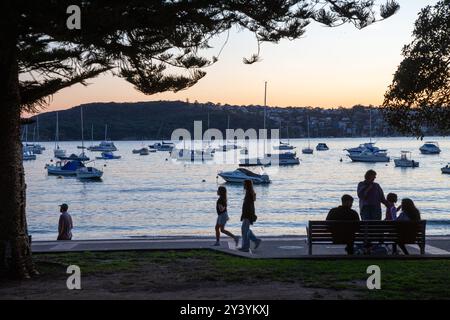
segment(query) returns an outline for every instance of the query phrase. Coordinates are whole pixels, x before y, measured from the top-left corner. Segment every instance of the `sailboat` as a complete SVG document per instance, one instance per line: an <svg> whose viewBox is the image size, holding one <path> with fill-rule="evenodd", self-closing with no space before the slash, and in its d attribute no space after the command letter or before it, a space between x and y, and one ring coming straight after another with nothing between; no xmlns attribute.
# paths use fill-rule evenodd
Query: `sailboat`
<svg viewBox="0 0 450 320"><path fill-rule="evenodd" d="M275 154L266 154L266 141L264 138L264 148L263 157L251 158L245 158L240 160L239 166L243 167L254 166L264 166L277 165L281 166L290 165L298 165L300 162L295 152L286 152ZM265 82L264 105L264 131L266 128L266 118L267 96L267 82Z"/></svg>
<svg viewBox="0 0 450 320"><path fill-rule="evenodd" d="M44 149L46 148L35 142L40 140L39 129L39 118L40 117L36 116L36 125L33 129L33 143L29 144L27 144L27 146L31 151L34 154L42 154L42 151L46 150ZM36 138L36 131L37 133L37 141Z"/></svg>
<svg viewBox="0 0 450 320"><path fill-rule="evenodd" d="M101 141L99 145L92 145L89 147L88 148L89 151L104 152L108 152L117 151L117 149L113 142L107 140L107 134L108 126L106 123L105 128L105 137L104 141Z"/></svg>
<svg viewBox="0 0 450 320"><path fill-rule="evenodd" d="M33 152L31 147L29 147L27 142L28 140L28 125L26 125L24 130L25 138L25 145L22 145L22 160L25 161L32 160L36 160L36 156Z"/></svg>
<svg viewBox="0 0 450 320"><path fill-rule="evenodd" d="M60 148L59 143L59 119L58 112L56 112L56 121L55 140L55 147L53 151L54 151L54 157L58 158L61 157L65 157L66 155L66 151Z"/></svg>
<svg viewBox="0 0 450 320"><path fill-rule="evenodd" d="M273 146L274 150L293 150L295 147L291 145L290 146L289 139L289 128L287 125L287 134L288 142L282 142L281 139L278 146ZM281 122L280 124L280 133L281 131Z"/></svg>
<svg viewBox="0 0 450 320"><path fill-rule="evenodd" d="M314 150L314 149L311 148L310 141L310 124L309 115L307 118L307 127L308 143L308 147L302 149L302 153L305 154L313 154Z"/></svg>
<svg viewBox="0 0 450 320"><path fill-rule="evenodd" d="M62 156L56 157L61 160L80 161L80 162L89 161L90 159L91 158L87 157L84 151L85 150L84 143L84 130L83 113L83 109L81 106L80 110L81 116L81 140L82 144L80 148L83 151L78 155L77 155L73 153L69 156Z"/></svg>
<svg viewBox="0 0 450 320"><path fill-rule="evenodd" d="M234 150L242 148L235 142L231 142L227 141L226 142L223 146L220 146L217 150L225 152L230 150ZM227 129L230 129L230 117L228 114L227 121Z"/></svg>

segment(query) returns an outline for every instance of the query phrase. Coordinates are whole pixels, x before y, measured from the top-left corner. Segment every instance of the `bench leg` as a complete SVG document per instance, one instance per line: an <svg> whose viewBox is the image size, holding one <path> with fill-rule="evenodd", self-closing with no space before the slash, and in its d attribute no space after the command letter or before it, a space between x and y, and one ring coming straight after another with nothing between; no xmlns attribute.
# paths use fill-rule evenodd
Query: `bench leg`
<svg viewBox="0 0 450 320"><path fill-rule="evenodd" d="M310 241L308 244L308 254L311 255L312 255L312 244Z"/></svg>
<svg viewBox="0 0 450 320"><path fill-rule="evenodd" d="M425 254L425 244L421 244L423 245L420 245L420 254L423 255Z"/></svg>

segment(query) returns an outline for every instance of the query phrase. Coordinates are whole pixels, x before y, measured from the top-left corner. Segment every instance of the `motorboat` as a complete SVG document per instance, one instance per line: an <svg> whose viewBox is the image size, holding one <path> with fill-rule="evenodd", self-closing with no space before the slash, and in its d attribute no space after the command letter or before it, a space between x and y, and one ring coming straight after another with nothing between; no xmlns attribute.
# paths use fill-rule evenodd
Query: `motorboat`
<svg viewBox="0 0 450 320"><path fill-rule="evenodd" d="M117 149L113 142L111 141L101 141L99 145L93 145L87 148L89 151L100 152L110 152L117 151Z"/></svg>
<svg viewBox="0 0 450 320"><path fill-rule="evenodd" d="M414 168L419 167L419 162L415 161L411 159L411 152L407 151L402 151L401 153L401 157L396 159L394 159L395 167L396 167L409 168L407 167Z"/></svg>
<svg viewBox="0 0 450 320"><path fill-rule="evenodd" d="M350 154L359 154L363 152L364 151L368 150L372 152L385 152L388 150L384 149L380 149L377 147L375 147L375 143L373 142L367 142L369 143L364 143L359 145L359 146L354 148L344 149L344 151L346 151Z"/></svg>
<svg viewBox="0 0 450 320"><path fill-rule="evenodd" d="M444 174L450 174L450 163L445 166L446 167L441 168L441 172Z"/></svg>
<svg viewBox="0 0 450 320"><path fill-rule="evenodd" d="M69 156L63 155L65 156L57 156L56 158L60 159L61 160L67 160L84 161L89 161L90 159L90 158L86 156L84 152L83 152L78 155L74 154L72 154Z"/></svg>
<svg viewBox="0 0 450 320"><path fill-rule="evenodd" d="M134 154L145 155L149 155L150 152L148 148L144 147L140 149L133 149L132 153ZM152 149L155 150L152 152L156 152L156 150Z"/></svg>
<svg viewBox="0 0 450 320"><path fill-rule="evenodd" d="M380 151L375 152L368 149L367 149L359 153L349 153L348 156L353 162L367 162L371 163L382 162L390 162L390 157L388 157L386 152L378 152Z"/></svg>
<svg viewBox="0 0 450 320"><path fill-rule="evenodd" d="M271 165L287 166L288 165L296 165L300 164L300 161L295 152L283 152L285 153L273 154L271 156Z"/></svg>
<svg viewBox="0 0 450 320"><path fill-rule="evenodd" d="M171 157L174 159L181 161L210 161L214 159L214 154L210 152L202 151L204 150L184 149L174 149L171 153Z"/></svg>
<svg viewBox="0 0 450 320"><path fill-rule="evenodd" d="M433 154L440 154L441 152L438 142L430 141L426 142L425 143L425 144L421 146L419 150L420 150L422 154L430 155Z"/></svg>
<svg viewBox="0 0 450 320"><path fill-rule="evenodd" d="M170 142L166 142L162 141L161 143L156 143L152 145L149 146L150 148L158 151L165 151L170 152L174 149L175 145L174 144Z"/></svg>
<svg viewBox="0 0 450 320"><path fill-rule="evenodd" d="M257 167L266 166L270 166L272 161L272 158L270 154L266 154L264 157L248 158L241 159L239 165L241 167L254 167L259 166Z"/></svg>
<svg viewBox="0 0 450 320"><path fill-rule="evenodd" d="M76 170L76 176L78 179L87 180L99 180L103 175L103 171L100 170L93 167L82 167Z"/></svg>
<svg viewBox="0 0 450 320"><path fill-rule="evenodd" d="M119 155L115 155L111 152L102 152L100 157L96 157L96 159L101 160L110 160L119 159L122 157Z"/></svg>
<svg viewBox="0 0 450 320"><path fill-rule="evenodd" d="M54 164L47 164L46 167L47 171L49 175L68 176L76 176L78 168L79 169L85 167L85 166L82 161L75 160L69 161L61 160L63 161L58 161Z"/></svg>
<svg viewBox="0 0 450 320"><path fill-rule="evenodd" d="M42 154L42 150L43 152L45 149L45 147L44 147L39 144L26 144L27 149L28 149L34 154Z"/></svg>
<svg viewBox="0 0 450 320"><path fill-rule="evenodd" d="M278 146L273 146L274 150L294 150L292 149L296 148L288 143L285 143L281 141L280 141Z"/></svg>
<svg viewBox="0 0 450 320"><path fill-rule="evenodd" d="M316 150L319 151L328 151L329 149L329 148L326 143L320 143L316 146Z"/></svg>
<svg viewBox="0 0 450 320"><path fill-rule="evenodd" d="M255 184L267 184L271 182L269 177L266 173L262 172L261 174L257 174L247 169L243 168L238 168L237 170L231 171L226 172L222 171L217 174L228 183L242 183L246 180L251 180Z"/></svg>
<svg viewBox="0 0 450 320"><path fill-rule="evenodd" d="M36 160L36 155L30 151L23 151L23 158L22 156L23 161L34 160Z"/></svg>

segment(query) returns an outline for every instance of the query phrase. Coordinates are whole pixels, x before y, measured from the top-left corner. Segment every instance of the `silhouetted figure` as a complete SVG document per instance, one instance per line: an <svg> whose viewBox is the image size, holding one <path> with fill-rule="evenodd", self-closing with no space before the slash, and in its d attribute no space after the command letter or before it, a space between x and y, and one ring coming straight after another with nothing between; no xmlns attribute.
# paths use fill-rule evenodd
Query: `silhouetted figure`
<svg viewBox="0 0 450 320"><path fill-rule="evenodd" d="M242 233L242 247L238 250L245 252L249 252L250 246L250 241L254 241L255 245L254 249L258 248L262 240L257 238L256 237L250 228L250 226L256 221L257 217L255 213L255 208L254 203L256 200L256 194L254 191L253 184L251 180L245 180L244 183L245 196L242 209L242 213L241 217L242 225L241 229Z"/></svg>
<svg viewBox="0 0 450 320"><path fill-rule="evenodd" d="M234 236L230 231L225 230L225 226L229 218L227 211L227 191L225 187L221 186L216 190L219 197L216 203L216 211L218 215L216 224L215 228L216 234L216 241L215 246L220 246L220 234L221 232L231 237L235 240L236 246L238 245L239 241L239 236Z"/></svg>
<svg viewBox="0 0 450 320"><path fill-rule="evenodd" d="M396 220L399 221L420 221L421 219L420 211L417 208L414 203L411 199L405 198L404 200L403 198L401 205L402 211ZM403 235L403 237L414 237L415 234L415 230L411 229L412 230L403 230L400 239ZM403 243L401 243L401 238L400 240L399 247L400 247L405 255L409 255L409 253Z"/></svg>
<svg viewBox="0 0 450 320"><path fill-rule="evenodd" d="M386 216L385 220L388 221L392 221L397 219L397 213L401 206L398 209L395 205L398 200L398 198L397 194L393 193L389 193L386 198L388 205L386 211Z"/></svg>
<svg viewBox="0 0 450 320"><path fill-rule="evenodd" d="M331 209L328 214L326 220L329 221L360 221L359 216L357 212L352 209L354 198L348 194L342 196L341 201L342 201L342 205L338 207ZM339 225L339 229L335 230L331 229L333 234L334 241L340 243L347 243L345 250L351 256L354 252L354 234L356 225L349 225L344 228L342 225Z"/></svg>
<svg viewBox="0 0 450 320"><path fill-rule="evenodd" d="M385 198L384 193L382 189L379 184L374 182L377 174L374 170L368 170L365 175L365 180L359 183L358 186L357 191L359 199L361 219L364 220L382 220L381 202L387 207L388 203Z"/></svg>
<svg viewBox="0 0 450 320"><path fill-rule="evenodd" d="M71 240L72 238L72 234L71 230L73 229L73 225L72 218L68 212L68 205L64 203L64 204L60 205L60 212L61 214L59 218L58 231L58 236L57 240Z"/></svg>

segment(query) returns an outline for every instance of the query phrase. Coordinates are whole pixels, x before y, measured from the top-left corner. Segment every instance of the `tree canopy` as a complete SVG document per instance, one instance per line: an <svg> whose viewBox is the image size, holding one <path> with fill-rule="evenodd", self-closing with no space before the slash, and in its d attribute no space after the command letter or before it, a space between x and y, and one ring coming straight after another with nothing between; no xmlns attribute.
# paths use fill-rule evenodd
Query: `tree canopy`
<svg viewBox="0 0 450 320"><path fill-rule="evenodd" d="M253 32L258 42L258 53L244 59L245 64L258 61L259 44L265 42L277 42L282 39L296 39L303 35L306 27L312 20L331 27L351 22L358 28L363 28L377 21L385 19L394 14L400 7L397 2L389 0L380 5L378 11L375 0L352 1L348 0L149 0L130 0L126 1L112 0L42 0L38 1L21 1L10 17L18 21L18 53L21 105L25 111L36 111L38 106L45 106L48 97L60 90L77 83L82 83L104 72L110 72L127 80L138 90L148 94L166 91L177 91L191 87L205 76L205 68L218 61L220 50L210 58L206 56L212 38L229 30L234 26ZM66 27L67 7L76 4L81 8L81 29L70 30Z"/></svg>
<svg viewBox="0 0 450 320"><path fill-rule="evenodd" d="M425 127L444 134L450 133L450 0L439 1L435 6L428 6L421 11L415 25L412 42L404 47L403 52L404 59L399 66L394 76L393 82L386 93L383 105L386 119L389 123L403 133L410 134L420 137L424 137Z"/></svg>

